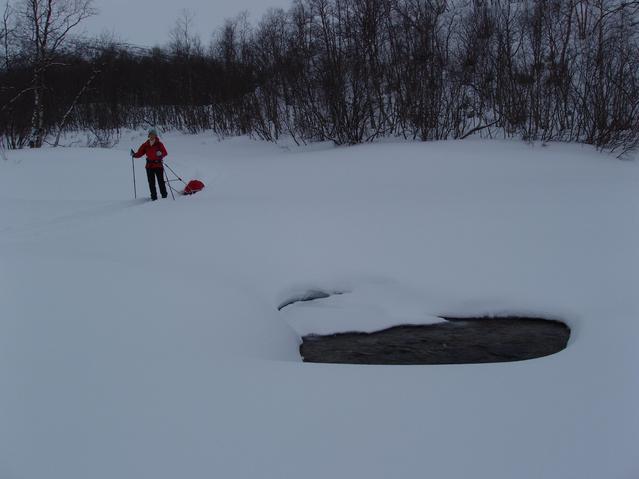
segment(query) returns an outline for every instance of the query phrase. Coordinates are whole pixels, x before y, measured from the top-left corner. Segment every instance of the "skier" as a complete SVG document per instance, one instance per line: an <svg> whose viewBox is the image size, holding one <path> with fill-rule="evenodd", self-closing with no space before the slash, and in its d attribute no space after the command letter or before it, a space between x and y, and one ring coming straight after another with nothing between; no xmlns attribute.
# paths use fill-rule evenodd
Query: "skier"
<svg viewBox="0 0 639 479"><path fill-rule="evenodd" d="M141 145L136 153L131 148L131 155L135 158L139 158L146 155L146 166L145 166L152 201L157 200L157 193L155 184L156 180L159 186L162 198L167 198L167 192L166 185L164 181L164 177L163 158L168 155L166 148L160 140L155 129L151 129L148 133L148 140Z"/></svg>

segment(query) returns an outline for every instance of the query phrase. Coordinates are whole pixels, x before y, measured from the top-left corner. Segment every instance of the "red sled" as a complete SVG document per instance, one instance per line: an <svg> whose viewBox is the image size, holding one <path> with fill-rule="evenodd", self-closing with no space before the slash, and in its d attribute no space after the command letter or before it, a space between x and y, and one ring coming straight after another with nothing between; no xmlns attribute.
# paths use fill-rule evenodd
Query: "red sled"
<svg viewBox="0 0 639 479"><path fill-rule="evenodd" d="M183 192L184 195L189 195L193 194L202 190L205 186L203 182L198 180L191 180L186 186Z"/></svg>

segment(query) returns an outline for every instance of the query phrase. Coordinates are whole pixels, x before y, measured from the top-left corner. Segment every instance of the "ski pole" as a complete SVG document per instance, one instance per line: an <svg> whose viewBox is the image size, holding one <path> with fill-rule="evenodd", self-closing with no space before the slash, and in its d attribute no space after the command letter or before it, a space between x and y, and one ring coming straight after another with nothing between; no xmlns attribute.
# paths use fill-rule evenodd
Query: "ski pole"
<svg viewBox="0 0 639 479"><path fill-rule="evenodd" d="M133 174L134 194L134 198L137 199L136 179L135 176L135 171L134 154L132 149L131 152L132 168Z"/></svg>
<svg viewBox="0 0 639 479"><path fill-rule="evenodd" d="M183 179L176 174L175 172L165 161L164 164L165 167L168 168L171 173L180 181L184 184L186 185L186 184Z"/></svg>
<svg viewBox="0 0 639 479"><path fill-rule="evenodd" d="M175 202L175 197L174 193L173 188L170 184L170 182L168 178L168 175L164 169L163 170L165 181L166 186L170 189L172 197L172 198Z"/></svg>

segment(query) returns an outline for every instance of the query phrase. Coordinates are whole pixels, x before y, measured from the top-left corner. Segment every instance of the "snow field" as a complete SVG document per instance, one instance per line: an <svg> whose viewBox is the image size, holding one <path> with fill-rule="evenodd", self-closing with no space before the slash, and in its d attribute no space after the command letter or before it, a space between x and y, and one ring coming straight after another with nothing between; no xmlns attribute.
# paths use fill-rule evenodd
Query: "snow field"
<svg viewBox="0 0 639 479"><path fill-rule="evenodd" d="M633 479L639 476L639 379L635 371L639 353L639 250L639 170L634 162L621 162L576 145L531 146L514 142L389 143L349 148L285 148L241 138L220 142L212 136L165 135L169 163L184 179L201 178L208 187L194 196L152 203L132 200L130 147L141 144L143 137L132 132L113 150L67 148L12 152L0 166L0 454L1 479L204 478L366 477L511 478L594 478ZM300 334L377 329L404 322L433 322L437 315L496 314L530 314L561 318L573 328L568 349L556 355L527 362L480 365L419 367L311 365L301 363L297 351ZM276 311L279 304L306 288L345 291L343 295ZM148 194L141 161L136 164L138 193Z"/></svg>

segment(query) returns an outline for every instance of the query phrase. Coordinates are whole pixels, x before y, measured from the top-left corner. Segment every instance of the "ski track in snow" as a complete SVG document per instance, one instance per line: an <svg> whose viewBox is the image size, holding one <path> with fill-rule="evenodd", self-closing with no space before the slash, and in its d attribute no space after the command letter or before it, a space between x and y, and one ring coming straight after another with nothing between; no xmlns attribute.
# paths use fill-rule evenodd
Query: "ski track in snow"
<svg viewBox="0 0 639 479"><path fill-rule="evenodd" d="M194 196L148 202L134 200L129 149L142 142L142 134L131 132L112 150L66 148L10 152L0 170L0 479L278 478L298 477L532 479L639 478L639 377L636 372L639 356L639 164L619 161L583 146L553 144L543 148L510 141L387 143L347 148L321 146L284 148L243 138L220 141L211 136L165 135L169 163L183 179L201 178L208 187ZM565 320L573 330L568 348L556 355L525 362L453 366L358 366L302 364L297 350L301 335L357 330L372 331L402 323L425 324L440 321L438 315L458 315L525 314ZM313 290L345 293L277 310L278 305ZM136 164L138 194L148 195L142 161Z"/></svg>

